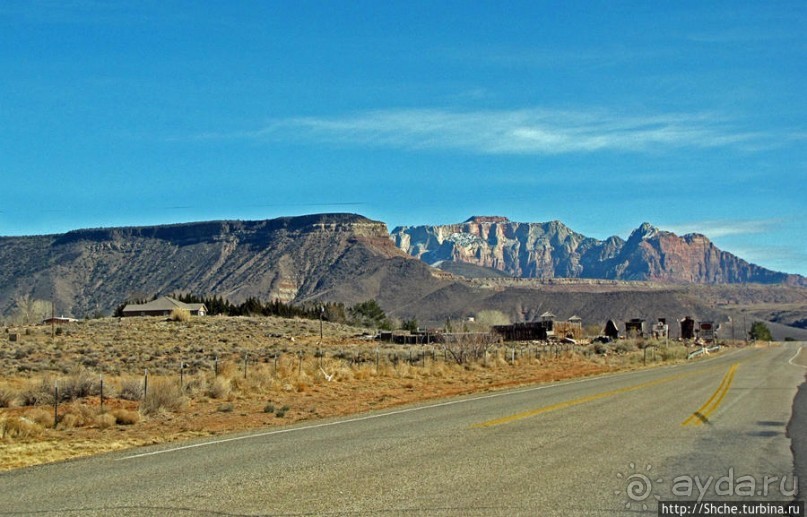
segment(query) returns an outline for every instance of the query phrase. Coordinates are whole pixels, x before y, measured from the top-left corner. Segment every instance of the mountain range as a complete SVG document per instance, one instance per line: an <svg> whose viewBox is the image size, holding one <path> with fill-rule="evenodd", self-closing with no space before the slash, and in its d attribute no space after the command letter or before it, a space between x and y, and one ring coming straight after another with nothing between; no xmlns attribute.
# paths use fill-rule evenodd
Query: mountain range
<svg viewBox="0 0 807 517"><path fill-rule="evenodd" d="M514 223L500 217L475 217L458 225L396 228L390 233L384 223L353 214L322 214L260 221L217 221L155 226L75 230L64 234L0 238L0 315L10 315L21 297L54 301L56 313L81 317L98 313L108 314L127 299L179 292L222 296L236 304L250 297L291 302L337 301L350 305L373 298L392 316L438 323L471 316L485 310L500 310L513 321L529 321L548 309L565 318L575 314L598 324L610 318L655 317L679 318L685 315L714 319L728 318L719 305L727 303L771 302L791 304L787 317L796 321L804 315L799 307L807 302L805 277L766 270L718 249L704 235L677 236L643 223L627 240L614 237L601 241L578 234L559 222L541 223Z"/></svg>
<svg viewBox="0 0 807 517"><path fill-rule="evenodd" d="M747 283L780 284L807 286L805 277L776 272L757 266L718 248L703 234L688 234L680 237L646 223L634 230L626 241L616 236L601 241L575 232L561 222L533 223L512 222L503 217L477 217L458 224L431 226L397 227L390 234L400 249L436 267L454 268L456 263L470 264L493 270L510 277L547 279L560 278L580 278L691 284L730 284Z"/></svg>

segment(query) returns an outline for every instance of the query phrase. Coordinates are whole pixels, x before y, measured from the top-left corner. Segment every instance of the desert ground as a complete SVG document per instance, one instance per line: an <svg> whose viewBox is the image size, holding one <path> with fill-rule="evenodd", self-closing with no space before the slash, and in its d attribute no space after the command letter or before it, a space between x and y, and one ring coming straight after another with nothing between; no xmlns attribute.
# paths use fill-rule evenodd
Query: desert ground
<svg viewBox="0 0 807 517"><path fill-rule="evenodd" d="M87 320L58 326L5 327L0 356L0 471L139 446L365 412L419 401L529 384L545 383L627 369L686 361L687 348L678 342L622 341L614 345L549 345L537 342L503 343L492 345L397 345L377 342L366 329L302 319L209 317L178 321L155 317Z"/></svg>

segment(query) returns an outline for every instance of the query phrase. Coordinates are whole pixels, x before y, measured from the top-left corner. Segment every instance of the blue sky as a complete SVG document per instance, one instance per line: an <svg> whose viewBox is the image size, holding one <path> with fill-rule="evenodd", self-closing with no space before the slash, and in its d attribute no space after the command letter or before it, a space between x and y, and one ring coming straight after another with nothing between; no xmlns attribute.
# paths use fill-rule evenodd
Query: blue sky
<svg viewBox="0 0 807 517"><path fill-rule="evenodd" d="M502 215L525 223L559 219L577 231L598 238L627 235L644 221L678 233L701 232L726 250L771 269L807 274L807 178L805 77L807 70L807 5L803 2L730 2L236 1L187 1L3 0L0 4L0 235L56 233L76 228L156 224L215 219L259 219L320 212L355 212L386 222L389 226L459 222L473 215Z"/></svg>

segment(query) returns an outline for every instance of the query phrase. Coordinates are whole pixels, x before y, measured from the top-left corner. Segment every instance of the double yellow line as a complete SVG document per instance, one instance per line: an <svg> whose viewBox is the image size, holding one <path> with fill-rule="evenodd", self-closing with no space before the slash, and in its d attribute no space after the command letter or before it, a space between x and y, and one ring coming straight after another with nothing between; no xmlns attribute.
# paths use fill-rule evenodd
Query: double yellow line
<svg viewBox="0 0 807 517"><path fill-rule="evenodd" d="M566 401L532 410L527 411L507 416L477 424L471 427L478 428L486 428L510 423L549 412L579 405L617 395L634 391L653 386L673 381L693 374L693 372L669 376L660 379L596 394Z"/></svg>
<svg viewBox="0 0 807 517"><path fill-rule="evenodd" d="M550 412L564 409L622 394L670 382L694 375L699 375L716 368L712 367L696 371L672 375L651 381L561 402L531 410L510 415L473 425L472 428L487 428L511 423ZM725 397L732 382L739 363L735 363L729 369L718 388L705 404L682 423L682 426L691 425L700 425L708 421L708 417L719 407Z"/></svg>
<svg viewBox="0 0 807 517"><path fill-rule="evenodd" d="M712 395L699 409L682 422L682 426L694 425L697 426L709 422L709 418L720 405L725 397L733 381L739 363L734 363L729 370L724 376L716 391Z"/></svg>

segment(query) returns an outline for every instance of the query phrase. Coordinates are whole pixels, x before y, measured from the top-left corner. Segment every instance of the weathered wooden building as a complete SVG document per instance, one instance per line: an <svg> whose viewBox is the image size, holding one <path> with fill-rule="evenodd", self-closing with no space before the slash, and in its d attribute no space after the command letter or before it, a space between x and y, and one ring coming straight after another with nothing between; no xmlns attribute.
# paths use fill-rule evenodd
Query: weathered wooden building
<svg viewBox="0 0 807 517"><path fill-rule="evenodd" d="M634 318L630 320L625 322L625 332L626 336L631 337L644 337L645 333L645 320L640 318Z"/></svg>
<svg viewBox="0 0 807 517"><path fill-rule="evenodd" d="M683 319L679 320L680 328L680 338L686 340L690 340L695 338L695 321L691 317L687 316Z"/></svg>

